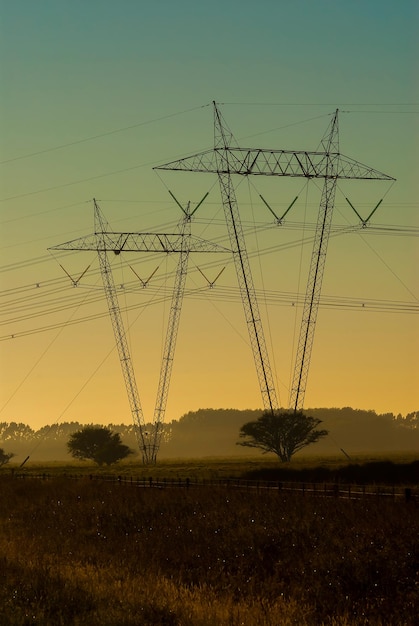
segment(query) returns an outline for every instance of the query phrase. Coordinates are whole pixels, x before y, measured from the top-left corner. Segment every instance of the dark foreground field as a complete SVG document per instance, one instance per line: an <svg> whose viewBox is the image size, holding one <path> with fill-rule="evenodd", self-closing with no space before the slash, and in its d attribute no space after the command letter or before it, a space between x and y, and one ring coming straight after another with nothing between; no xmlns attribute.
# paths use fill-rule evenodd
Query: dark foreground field
<svg viewBox="0 0 419 626"><path fill-rule="evenodd" d="M278 492L242 492L226 488L152 489L85 478L73 480L58 477L43 481L28 477L24 480L4 474L0 478L0 546L1 550L0 625L9 626L36 624L43 626L132 626L136 625L185 626L266 626L331 624L336 625L415 625L419 612L419 511L417 501L377 499L359 501L306 497Z"/></svg>

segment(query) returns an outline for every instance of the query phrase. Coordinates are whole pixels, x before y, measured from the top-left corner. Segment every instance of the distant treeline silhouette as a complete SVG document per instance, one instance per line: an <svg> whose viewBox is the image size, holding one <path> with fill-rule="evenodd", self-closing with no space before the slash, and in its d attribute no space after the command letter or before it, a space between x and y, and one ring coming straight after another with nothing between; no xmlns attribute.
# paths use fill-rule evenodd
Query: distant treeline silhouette
<svg viewBox="0 0 419 626"><path fill-rule="evenodd" d="M306 409L305 414L322 419L322 428L329 430L329 436L299 454L305 455L341 454L343 450L347 455L363 453L402 452L419 451L419 410L403 416L390 413L380 414L370 410L346 408L324 408ZM241 426L248 421L257 420L263 410L212 409L202 409L186 413L178 420L174 420L165 424L159 458L218 456L238 456L261 455L260 451L248 449L236 445ZM14 462L19 462L29 455L32 461L70 460L66 445L71 433L84 427L87 422L64 422L34 430L28 424L12 422L0 422L0 446L7 452L15 452ZM108 427L120 434L124 444L138 450L134 425L109 423Z"/></svg>

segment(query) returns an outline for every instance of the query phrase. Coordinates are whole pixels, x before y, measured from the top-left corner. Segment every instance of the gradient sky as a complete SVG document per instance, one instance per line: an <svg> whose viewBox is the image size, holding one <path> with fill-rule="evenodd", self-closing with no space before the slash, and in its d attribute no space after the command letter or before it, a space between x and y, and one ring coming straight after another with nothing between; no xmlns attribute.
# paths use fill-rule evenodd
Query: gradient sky
<svg viewBox="0 0 419 626"><path fill-rule="evenodd" d="M63 258L47 252L48 247L92 232L94 196L115 230L171 231L182 215L168 193L169 188L182 203L197 203L207 191L211 193L196 215L194 234L227 242L217 181L214 175L152 171L153 166L211 147L213 140L212 100L218 101L225 118L241 146L315 150L336 108L340 109L340 152L397 178L396 184L350 181L339 184L333 225L356 225L359 221L345 200L346 195L364 217L384 197L371 226L397 227L331 236L322 293L337 304L320 308L305 403L306 407L350 407L405 414L418 408L418 181L418 5L416 1L263 0L257 3L240 0L201 2L194 1L22 0L0 1L1 90L0 204L1 242L1 374L0 421L23 421L35 428L58 421L130 423L131 418L105 301L100 299L100 278L94 253L73 253ZM166 417L170 421L195 408L260 408L262 404L233 267L228 257L193 257L191 261ZM297 179L235 180L257 290L276 295L269 304L259 303L282 406L287 406L294 348L301 310L293 304L296 292L304 293L310 250L310 224L316 220L320 186ZM170 290L176 258L124 255L112 260L117 284L131 286L120 290L121 308L130 307L126 320L138 385L146 419L152 417L169 302L155 303ZM262 194L280 214L299 195L284 227L276 227L258 194ZM147 289L142 289L129 265L144 279L159 267ZM75 278L91 265L76 290L58 263ZM210 281L225 267L213 290L208 288L198 266ZM73 325L77 318L103 316Z"/></svg>

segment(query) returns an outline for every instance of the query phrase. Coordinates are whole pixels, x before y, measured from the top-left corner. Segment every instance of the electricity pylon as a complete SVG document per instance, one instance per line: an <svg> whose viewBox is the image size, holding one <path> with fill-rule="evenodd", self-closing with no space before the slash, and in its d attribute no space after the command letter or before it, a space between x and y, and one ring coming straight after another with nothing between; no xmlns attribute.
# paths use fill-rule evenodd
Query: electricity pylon
<svg viewBox="0 0 419 626"><path fill-rule="evenodd" d="M167 401L174 354L187 273L189 252L228 252L227 249L202 239L191 236L190 223L193 214L204 200L206 195L191 212L189 203L186 209L181 207L184 213L178 233L124 233L112 232L95 199L94 202L95 234L49 248L53 250L95 250L98 255L102 279L112 325L138 443L145 464L155 464L161 440L163 422ZM146 423L141 405L137 384L122 317L118 301L118 297L108 256L108 251L118 255L122 252L176 252L180 254L177 268L158 387L153 421L150 428Z"/></svg>
<svg viewBox="0 0 419 626"><path fill-rule="evenodd" d="M233 145L233 137L222 118L217 106L214 101L215 148L159 166L154 169L213 173L218 175L228 229L257 371L265 409L273 410L276 406L276 396L267 354L250 271L235 193L231 178L233 174L245 176L280 176L325 179L321 198L307 286L289 405L296 411L303 406L316 322L337 184L337 179L364 179L393 181L392 177L339 153L338 110L334 113L330 127L321 143L321 149L317 151L301 151L254 148L243 148Z"/></svg>

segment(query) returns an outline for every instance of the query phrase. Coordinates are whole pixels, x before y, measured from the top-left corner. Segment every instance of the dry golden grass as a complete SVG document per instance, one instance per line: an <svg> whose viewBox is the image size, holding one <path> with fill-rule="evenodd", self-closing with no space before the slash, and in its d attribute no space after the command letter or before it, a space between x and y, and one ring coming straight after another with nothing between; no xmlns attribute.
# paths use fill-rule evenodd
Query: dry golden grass
<svg viewBox="0 0 419 626"><path fill-rule="evenodd" d="M224 488L152 489L85 479L74 481L58 478L43 481L27 477L24 481L5 474L0 479L0 540L1 570L5 582L0 588L0 625L9 626L36 624L43 626L225 626L349 625L414 626L419 609L419 513L417 503L394 502L390 500L348 501L287 495L276 492L240 492Z"/></svg>
<svg viewBox="0 0 419 626"><path fill-rule="evenodd" d="M275 455L263 455L244 457L216 457L159 459L156 465L146 466L139 460L133 460L129 458L111 467L99 467L91 461L82 462L69 459L68 463L58 462L29 462L24 466L23 470L19 470L19 465L12 462L3 469L7 471L11 468L29 474L39 474L43 472L50 474L79 474L88 475L92 473L97 474L113 474L125 476L146 477L151 476L156 479L167 478L178 478L217 479L237 477L249 472L270 469L278 467L283 468L304 469L322 466L331 469L342 467L352 463L361 465L370 462L390 461L394 463L411 463L419 458L419 454L409 453L390 453L378 455L370 454L354 455L349 462L342 454L331 456L320 456L299 454L294 457L290 463L280 463Z"/></svg>

